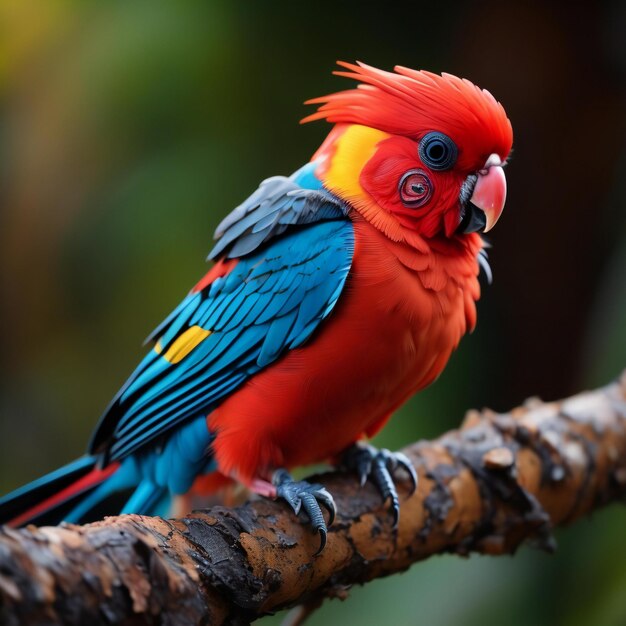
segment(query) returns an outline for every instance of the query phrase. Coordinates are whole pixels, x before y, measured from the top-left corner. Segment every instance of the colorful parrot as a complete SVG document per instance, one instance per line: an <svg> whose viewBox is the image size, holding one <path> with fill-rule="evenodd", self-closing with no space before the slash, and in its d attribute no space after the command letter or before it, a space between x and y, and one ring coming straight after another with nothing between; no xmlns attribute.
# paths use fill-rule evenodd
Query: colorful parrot
<svg viewBox="0 0 626 626"><path fill-rule="evenodd" d="M327 509L330 525L336 512L332 497L321 485L293 480L287 469L331 459L375 483L397 522L399 507L393 474L401 468L415 484L415 472L407 458L362 443L381 429L395 409L438 377L463 335L475 326L479 265L486 265L480 232L491 230L503 210L507 188L503 168L512 146L512 128L504 110L491 94L460 78L398 67L391 73L362 64L338 63L343 69L335 74L359 81L358 87L308 101L321 107L302 122L323 119L335 125L310 162L290 176L269 178L219 225L210 258L216 263L150 337L154 346L114 398L96 428L86 456L0 499L0 522L9 524L79 522L119 511L120 493L126 498L121 513L164 514L173 495L191 492L208 493L233 480L264 496L285 499L297 514L304 511L323 548L328 527L321 508Z"/></svg>

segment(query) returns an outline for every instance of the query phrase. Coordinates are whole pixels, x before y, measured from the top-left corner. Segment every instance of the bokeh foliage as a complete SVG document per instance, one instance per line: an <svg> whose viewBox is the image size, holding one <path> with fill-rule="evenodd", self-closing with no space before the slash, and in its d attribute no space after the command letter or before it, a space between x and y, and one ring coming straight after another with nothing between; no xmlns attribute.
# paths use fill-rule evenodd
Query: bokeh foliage
<svg viewBox="0 0 626 626"><path fill-rule="evenodd" d="M626 363L626 249L625 208L626 12L621 1L582 6L501 3L259 2L136 0L123 2L2 0L0 52L0 198L0 287L2 300L0 406L0 491L8 490L81 454L95 420L142 354L141 341L200 276L216 222L268 176L292 171L308 159L328 129L321 124L298 127L305 99L341 88L346 82L329 75L335 59L359 59L386 68L399 64L461 74L490 89L507 107L516 133L515 153L507 172L511 192L504 217L491 237L495 284L485 289L476 333L465 340L438 383L405 406L380 437L380 443L392 447L454 427L467 407L488 405L505 410L532 393L554 398L610 380ZM524 549L512 559L441 557L415 567L408 573L353 590L347 603L328 602L311 620L312 626L331 623L456 625L491 624L552 624L608 626L626 623L626 511L616 506L557 534L561 549L554 557Z"/></svg>

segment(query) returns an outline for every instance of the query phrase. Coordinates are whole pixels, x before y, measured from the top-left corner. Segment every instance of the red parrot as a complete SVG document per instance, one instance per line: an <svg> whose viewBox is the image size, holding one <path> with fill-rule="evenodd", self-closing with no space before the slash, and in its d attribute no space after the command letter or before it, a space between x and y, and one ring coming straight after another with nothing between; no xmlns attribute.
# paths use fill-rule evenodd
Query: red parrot
<svg viewBox="0 0 626 626"><path fill-rule="evenodd" d="M104 509L113 514L121 492L127 499L121 511L148 514L164 512L172 495L213 489L231 479L264 496L284 498L297 513L303 509L324 546L327 528L320 504L334 517L333 498L322 486L292 479L286 469L331 459L375 482L397 520L399 505L392 474L401 467L415 482L415 472L405 457L358 443L380 431L395 409L438 377L463 335L475 327L479 265L486 265L480 233L493 227L503 210L507 188L503 168L512 146L512 127L502 106L488 92L463 79L400 67L389 73L363 64L338 63L344 69L334 73L359 81L358 87L309 101L322 106L303 122L324 119L335 125L310 162L289 177L269 178L217 228L212 268L153 334L154 346L115 397L98 424L86 456L0 499L0 521L17 525L32 522L84 521Z"/></svg>

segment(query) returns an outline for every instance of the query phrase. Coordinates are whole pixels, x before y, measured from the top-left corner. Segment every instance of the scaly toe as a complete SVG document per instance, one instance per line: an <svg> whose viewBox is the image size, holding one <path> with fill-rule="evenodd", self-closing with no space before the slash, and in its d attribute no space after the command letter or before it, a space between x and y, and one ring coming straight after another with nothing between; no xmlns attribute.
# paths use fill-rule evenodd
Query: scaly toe
<svg viewBox="0 0 626 626"><path fill-rule="evenodd" d="M394 476L397 470L401 469L408 474L411 484L410 494L414 493L417 487L417 474L410 460L403 453L393 453L386 449L378 450L369 444L356 444L347 450L342 459L342 467L357 472L362 486L369 478L377 488L384 502L390 501L389 509L392 513L394 528L399 520L399 512L400 508L398 494L394 481Z"/></svg>
<svg viewBox="0 0 626 626"><path fill-rule="evenodd" d="M309 518L309 522L313 530L320 535L320 546L315 555L319 555L326 545L327 537L327 524L324 518L320 505L327 509L329 516L328 526L332 524L336 515L336 507L332 496L322 485L309 483L305 481L295 481L286 470L277 470L274 474L272 481L276 488L277 498L282 498L288 503L297 516L303 510Z"/></svg>

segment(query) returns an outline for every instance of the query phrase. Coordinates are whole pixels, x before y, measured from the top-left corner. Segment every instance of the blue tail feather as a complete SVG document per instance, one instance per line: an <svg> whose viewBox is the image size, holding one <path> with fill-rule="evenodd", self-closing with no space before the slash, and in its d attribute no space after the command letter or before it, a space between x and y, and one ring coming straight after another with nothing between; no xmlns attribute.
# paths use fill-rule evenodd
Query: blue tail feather
<svg viewBox="0 0 626 626"><path fill-rule="evenodd" d="M121 511L122 514L131 513L146 515L167 515L171 499L170 495L167 488L157 486L152 482L148 480L143 480L138 486Z"/></svg>
<svg viewBox="0 0 626 626"><path fill-rule="evenodd" d="M133 488L141 479L138 473L137 465L131 459L123 463L116 472L87 495L64 516L63 521L71 523L81 523L94 508L107 499L117 493Z"/></svg>
<svg viewBox="0 0 626 626"><path fill-rule="evenodd" d="M57 493L69 487L87 475L93 470L95 463L95 458L89 455L85 455L66 465L23 486L0 498L0 524L5 524ZM51 521L45 520L49 523L58 523L61 519L54 521L54 514Z"/></svg>
<svg viewBox="0 0 626 626"><path fill-rule="evenodd" d="M201 416L177 429L159 448L136 453L101 469L97 467L98 457L87 455L15 491L0 499L0 524L19 526L29 523L44 524L57 524L63 521L82 523L121 512L148 515L167 515L172 496L187 492L198 475L215 471L215 464L210 453L211 434L207 430L205 417Z"/></svg>

